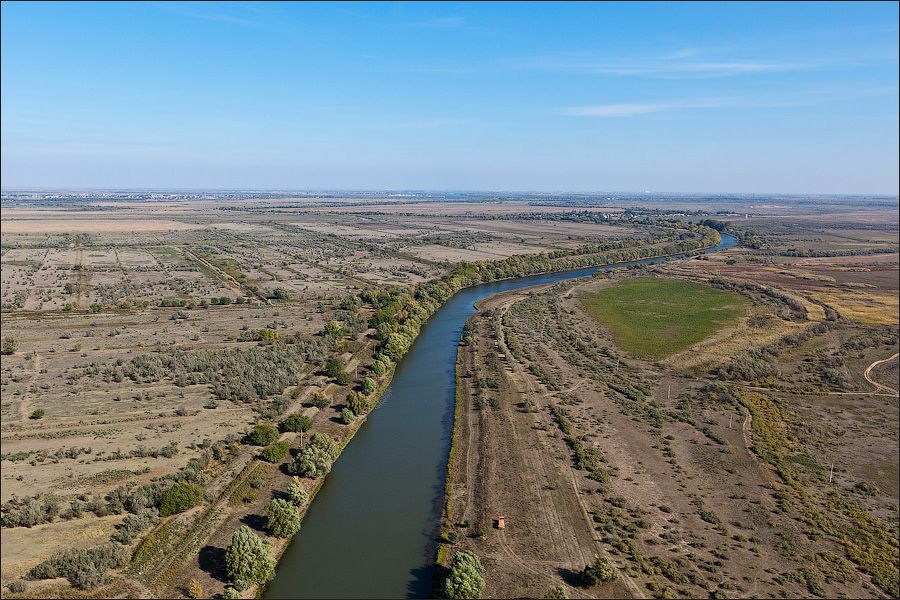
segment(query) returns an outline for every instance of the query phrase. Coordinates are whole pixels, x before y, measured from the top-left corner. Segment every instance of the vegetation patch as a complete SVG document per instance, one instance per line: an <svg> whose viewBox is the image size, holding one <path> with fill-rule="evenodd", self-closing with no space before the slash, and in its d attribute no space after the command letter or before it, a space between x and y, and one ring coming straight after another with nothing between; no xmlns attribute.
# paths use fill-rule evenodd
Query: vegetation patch
<svg viewBox="0 0 900 600"><path fill-rule="evenodd" d="M683 350L701 341L734 320L740 313L744 303L737 294L686 281L663 279L638 279L617 284L607 289L583 295L582 303L586 311L604 324L611 332L617 344L632 355L639 358L659 359Z"/></svg>

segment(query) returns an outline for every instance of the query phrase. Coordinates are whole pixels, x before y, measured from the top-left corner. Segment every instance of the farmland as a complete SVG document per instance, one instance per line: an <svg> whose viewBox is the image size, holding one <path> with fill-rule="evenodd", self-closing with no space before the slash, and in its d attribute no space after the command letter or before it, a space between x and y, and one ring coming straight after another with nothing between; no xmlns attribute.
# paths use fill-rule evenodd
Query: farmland
<svg viewBox="0 0 900 600"><path fill-rule="evenodd" d="M405 204L402 218L392 215L393 204L335 210L331 202L244 200L217 203L185 201L149 202L82 200L70 202L16 201L4 205L2 224L2 286L4 355L2 362L2 488L4 549L26 543L40 531L41 553L6 555L2 562L2 585L24 580L28 595L48 595L105 581L107 593L179 595L196 579L210 593L223 590L228 580L207 565L202 548L226 546L232 531L247 519L265 513L268 502L292 481L280 465L261 462L245 434L258 423L279 422L294 413L312 419L312 430L346 442L363 420L340 417L349 405L362 418L390 379L392 361L379 353L390 330L380 333L368 321L379 308L389 318L379 293L400 299L420 285L451 273L460 260L493 261L555 253L554 261L601 261L635 247L651 255L667 244L668 225L623 222L610 218L618 209L604 209L602 222L537 218L527 202L505 207L501 220L470 213L435 216L433 203ZM132 564L110 577L104 571L78 572L67 580L27 575L40 562L62 552L108 544L111 538L128 548ZM196 482L206 493L198 507L171 515L157 514L158 497L178 481ZM289 451L285 465L299 452L302 434L286 431L279 434ZM556 268L543 258L533 266L518 258L501 269ZM312 494L322 478L310 478L303 483ZM271 538L280 552L286 540ZM408 323L403 335L416 335ZM404 345L390 355L402 356Z"/></svg>
<svg viewBox="0 0 900 600"><path fill-rule="evenodd" d="M390 199L371 197L228 198L219 200L5 199L2 222L2 420L3 586L24 584L27 596L94 594L167 597L187 595L195 582L209 595L236 591L221 562L233 532L244 524L269 541L276 558L290 539L273 535L265 524L270 500L281 499L304 463L300 486L314 498L333 459L301 460L313 434L325 434L340 446L349 442L392 379L392 373L425 322L457 290L482 282L692 250L714 244L713 231L697 224L724 209L702 203L688 211L663 203L638 206L616 202L519 197L503 199ZM776 221L746 219L731 226L744 244L729 251L641 270L637 281L627 272L490 300L472 330L472 342L459 354L477 376L462 378L459 389L477 397L470 427L508 470L470 471L460 485L479 483L463 517L485 537L465 537L495 576L487 591L500 595L545 593L542 586L567 585L595 552L609 556L630 579L584 593L640 595L653 580L597 540L586 522L606 523L602 506L587 503L632 477L609 502L640 520L648 500L632 493L675 465L651 457L669 447L685 461L658 495L690 523L690 498L676 505L677 494L720 468L718 438L734 446L738 474L760 454L776 468L807 469L794 479L821 484L821 470L805 460L827 443L846 440L835 470L840 482L874 486L861 507L890 528L897 474L886 457L897 448L890 396L872 395L865 367L896 352L896 253L890 254L890 236L857 215L841 229L870 240L864 254L829 253L826 241L800 256L779 253L781 241L804 234L783 225L797 210L792 206ZM642 286L653 290L655 321L642 315L640 338L658 338L651 354L629 349L610 321L586 313L592 298L615 292L623 302ZM510 506L514 497L529 497L558 523L539 549L528 534L516 545L488 546L494 505ZM597 444L620 435L628 444L603 450L620 474L600 486L600 470L566 471L575 435ZM46 562L75 551L122 547L128 555L52 577ZM791 436L767 451L752 434L767 421L746 416L751 410L778 417ZM712 486L703 508L743 523L738 502ZM191 483L203 493L170 514L162 497ZM712 373L730 383L728 400L696 399ZM735 560L719 588L746 591L745 573ZM534 551L544 560L508 569L498 556ZM807 423L865 435L829 437L817 430L802 437ZM778 372L766 367L772 357L748 355L779 343ZM796 574L777 574L784 587L763 588L801 593ZM835 545L827 558L845 569L849 550ZM825 590L864 593L883 588L856 587L848 581ZM896 367L887 362L868 376L882 382ZM529 464L539 464L545 481L522 478ZM285 427L290 416L310 420L304 431ZM867 535L896 537L861 520ZM252 436L254 428L274 426L274 438ZM505 508L514 532L525 517ZM846 519L849 512L830 508L828 519ZM670 420L678 409L697 425ZM756 485L775 485L763 468ZM770 545L735 542L763 553ZM491 473L503 475L504 485L489 485ZM748 395L758 386L773 390L761 397ZM30 552L8 552L39 539ZM825 321L827 334L806 333ZM670 522L669 544L682 527ZM674 440L659 441L659 424ZM499 358L493 339L507 345ZM722 558L702 555L708 567ZM714 533L696 534L711 545Z"/></svg>

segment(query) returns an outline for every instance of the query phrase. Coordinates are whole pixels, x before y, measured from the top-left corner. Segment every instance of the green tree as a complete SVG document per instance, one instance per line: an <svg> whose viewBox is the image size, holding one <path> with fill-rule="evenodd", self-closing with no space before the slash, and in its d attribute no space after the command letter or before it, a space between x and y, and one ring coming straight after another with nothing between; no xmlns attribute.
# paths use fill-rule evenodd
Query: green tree
<svg viewBox="0 0 900 600"><path fill-rule="evenodd" d="M231 542L226 551L226 571L228 576L238 590L244 590L254 584L267 582L274 577L274 560L271 555L271 543L260 538L247 526L243 525L234 531Z"/></svg>
<svg viewBox="0 0 900 600"><path fill-rule="evenodd" d="M290 449L289 443L285 441L282 441L271 444L262 450L259 455L265 461L272 463L278 463L284 460L288 456Z"/></svg>
<svg viewBox="0 0 900 600"><path fill-rule="evenodd" d="M340 454L340 446L331 436L318 432L313 433L308 444L288 467L288 472L292 474L298 474L305 477L314 478L325 476L330 472L333 463Z"/></svg>
<svg viewBox="0 0 900 600"><path fill-rule="evenodd" d="M304 432L309 430L312 425L312 420L310 417L297 413L293 413L286 418L282 423L283 430L293 432Z"/></svg>
<svg viewBox="0 0 900 600"><path fill-rule="evenodd" d="M398 360L408 351L411 341L406 335L399 333L390 333L385 342L383 350L386 355L394 361Z"/></svg>
<svg viewBox="0 0 900 600"><path fill-rule="evenodd" d="M336 357L330 357L326 362L325 370L328 377L336 378L346 370L346 362L340 357L334 356Z"/></svg>
<svg viewBox="0 0 900 600"><path fill-rule="evenodd" d="M469 551L459 551L454 555L449 568L449 573L444 582L444 597L451 599L480 599L485 587L484 576L484 569L477 555Z"/></svg>
<svg viewBox="0 0 900 600"><path fill-rule="evenodd" d="M346 335L347 331L340 322L334 320L330 320L325 324L324 329L324 334L334 337L342 337Z"/></svg>
<svg viewBox="0 0 900 600"><path fill-rule="evenodd" d="M263 446L267 445L275 441L278 437L278 433L274 425L270 423L260 423L253 427L247 436L247 440L253 444Z"/></svg>
<svg viewBox="0 0 900 600"><path fill-rule="evenodd" d="M594 562L586 567L580 575L585 586L593 586L616 579L616 572L611 562L607 558L595 554Z"/></svg>
<svg viewBox="0 0 900 600"><path fill-rule="evenodd" d="M351 391L347 396L345 404L354 414L359 415L364 414L368 408L368 401L362 394L356 391Z"/></svg>
<svg viewBox="0 0 900 600"><path fill-rule="evenodd" d="M366 396L370 396L377 388L377 383L374 378L370 377L366 377L363 381L362 386L364 392Z"/></svg>
<svg viewBox="0 0 900 600"><path fill-rule="evenodd" d="M355 420L356 416L354 412L348 408L344 408L341 412L341 421L345 424L349 425Z"/></svg>
<svg viewBox="0 0 900 600"><path fill-rule="evenodd" d="M309 502L309 495L299 478L295 476L292 480L287 489L287 495L290 501L297 507L302 507Z"/></svg>
<svg viewBox="0 0 900 600"><path fill-rule="evenodd" d="M12 355L17 351L18 347L18 342L15 337L10 336L6 336L3 340L2 345L2 354L7 355Z"/></svg>
<svg viewBox="0 0 900 600"><path fill-rule="evenodd" d="M270 501L267 508L268 521L267 522L267 527L270 533L278 537L290 537L299 531L301 520L295 505L287 500L277 498Z"/></svg>
<svg viewBox="0 0 900 600"><path fill-rule="evenodd" d="M201 487L195 483L186 481L178 481L163 494L160 503L159 511L161 516L167 516L182 512L199 504L204 499L204 493Z"/></svg>

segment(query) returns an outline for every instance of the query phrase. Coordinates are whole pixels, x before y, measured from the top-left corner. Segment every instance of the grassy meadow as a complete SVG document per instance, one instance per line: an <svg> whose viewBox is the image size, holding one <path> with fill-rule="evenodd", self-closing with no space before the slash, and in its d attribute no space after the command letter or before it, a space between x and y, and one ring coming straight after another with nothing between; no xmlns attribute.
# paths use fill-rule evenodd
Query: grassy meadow
<svg viewBox="0 0 900 600"><path fill-rule="evenodd" d="M612 334L618 346L633 356L638 358L657 359L679 352L701 341L734 320L741 313L744 303L739 295L700 284L677 280L661 279L637 279L616 284L604 290L584 295L581 300L586 311L605 325Z"/></svg>

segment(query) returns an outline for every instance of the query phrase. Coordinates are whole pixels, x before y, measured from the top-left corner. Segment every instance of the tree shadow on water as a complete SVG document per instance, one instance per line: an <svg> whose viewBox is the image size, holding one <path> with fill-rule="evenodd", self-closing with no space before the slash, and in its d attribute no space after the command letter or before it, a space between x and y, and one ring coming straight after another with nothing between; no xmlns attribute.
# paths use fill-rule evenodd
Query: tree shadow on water
<svg viewBox="0 0 900 600"><path fill-rule="evenodd" d="M407 597L414 598L432 598L436 582L442 581L445 576L446 569L440 565L433 565L429 564L415 568L410 571L411 578L407 586Z"/></svg>
<svg viewBox="0 0 900 600"><path fill-rule="evenodd" d="M227 577L225 557L225 549L207 545L200 550L198 558L200 569L219 581L227 582Z"/></svg>

